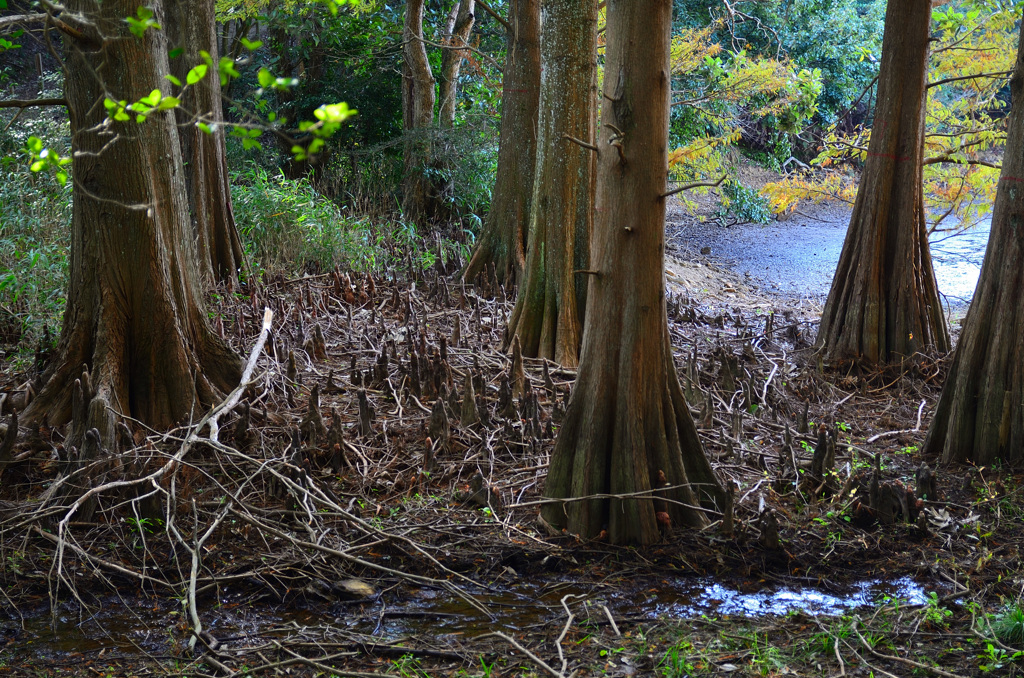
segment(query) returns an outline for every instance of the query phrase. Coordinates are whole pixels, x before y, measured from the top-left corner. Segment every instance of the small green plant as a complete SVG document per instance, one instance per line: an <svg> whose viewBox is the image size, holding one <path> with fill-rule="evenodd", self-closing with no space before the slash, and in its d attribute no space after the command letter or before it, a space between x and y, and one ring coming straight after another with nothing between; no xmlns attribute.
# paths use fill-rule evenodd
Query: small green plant
<svg viewBox="0 0 1024 678"><path fill-rule="evenodd" d="M998 640L1005 644L1016 647L1024 647L1024 609L1020 601L1005 605L995 616L992 623L992 628Z"/></svg>
<svg viewBox="0 0 1024 678"><path fill-rule="evenodd" d="M6 558L7 566L12 573L21 575L24 566L25 556L23 552L19 551L14 551Z"/></svg>
<svg viewBox="0 0 1024 678"><path fill-rule="evenodd" d="M936 592L933 591L928 593L928 601L924 611L924 615L926 620L935 625L942 626L948 626L950 620L949 619L953 614L951 610L940 605L940 601Z"/></svg>
<svg viewBox="0 0 1024 678"><path fill-rule="evenodd" d="M986 673L1001 671L1006 665L1024 658L1024 652L1009 652L1001 648L990 642L987 642L985 649L979 657L982 661L978 667L981 672Z"/></svg>
<svg viewBox="0 0 1024 678"><path fill-rule="evenodd" d="M690 660L694 647L689 641L681 640L667 650L657 668L659 674L665 678L687 678L695 673L696 668Z"/></svg>
<svg viewBox="0 0 1024 678"><path fill-rule="evenodd" d="M741 223L751 223L766 224L770 222L773 216L768 199L760 195L756 190L746 187L735 180L729 180L722 185L722 206L719 211L719 216L723 218L730 217Z"/></svg>
<svg viewBox="0 0 1024 678"><path fill-rule="evenodd" d="M759 640L758 635L754 633L752 641L750 662L755 671L762 676L769 676L778 675L780 671L787 670L785 658L779 648L769 642L766 634L763 641Z"/></svg>
<svg viewBox="0 0 1024 678"><path fill-rule="evenodd" d="M151 534L154 532L154 524L162 524L162 520L158 519L155 520L148 518L125 517L125 522L135 530L138 531L144 530Z"/></svg>
<svg viewBox="0 0 1024 678"><path fill-rule="evenodd" d="M492 661L494 662L488 664L481 655L480 659L481 667L481 678L490 678L494 671L497 661Z"/></svg>
<svg viewBox="0 0 1024 678"><path fill-rule="evenodd" d="M406 654L392 661L393 668L402 678L411 677L417 678L426 677L427 675L420 667L420 660L412 654Z"/></svg>

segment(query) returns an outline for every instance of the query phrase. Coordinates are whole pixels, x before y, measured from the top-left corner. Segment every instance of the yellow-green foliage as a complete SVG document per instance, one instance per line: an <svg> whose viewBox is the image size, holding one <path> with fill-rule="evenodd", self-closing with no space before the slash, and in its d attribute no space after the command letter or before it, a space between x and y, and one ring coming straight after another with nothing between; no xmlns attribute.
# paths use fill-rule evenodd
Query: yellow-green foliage
<svg viewBox="0 0 1024 678"><path fill-rule="evenodd" d="M938 7L933 14L933 35L937 38L930 56L925 145L924 196L931 219L935 224L952 215L963 225L969 225L989 213L994 199L1005 135L1005 102L997 96L1005 86L1016 55L1018 10L1011 8L986 12L975 10L960 12L954 7ZM855 183L841 168L852 162L857 165L863 163L870 138L870 128L860 128L849 134L841 134L832 128L825 137L822 151L812 164L817 168L811 173L802 172L765 187L764 192L777 214L794 209L800 201L828 196L851 201L855 196Z"/></svg>
<svg viewBox="0 0 1024 678"><path fill-rule="evenodd" d="M728 148L741 142L744 128L772 116L779 131L793 131L815 113L817 97L821 90L821 74L818 70L796 69L785 59L728 51L712 37L721 26L713 24L704 28L684 30L673 38L671 57L672 73L677 82L683 82L683 89L673 92L673 106L686 107L705 123L702 130L670 153L670 166L673 178L683 181L720 176L723 172L724 155Z"/></svg>

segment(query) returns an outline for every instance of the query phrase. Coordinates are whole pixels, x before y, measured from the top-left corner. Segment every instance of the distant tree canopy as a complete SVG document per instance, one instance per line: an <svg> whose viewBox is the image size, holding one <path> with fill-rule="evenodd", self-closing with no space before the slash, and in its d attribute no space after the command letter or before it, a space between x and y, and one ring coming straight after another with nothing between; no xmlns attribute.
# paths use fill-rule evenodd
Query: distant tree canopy
<svg viewBox="0 0 1024 678"><path fill-rule="evenodd" d="M727 4L701 2L697 0L675 0L676 29L696 29L715 24L714 38L727 50L791 61L796 68L820 70L823 85L816 113L816 122L827 124L833 122L877 73L885 0L777 0L753 2L741 0Z"/></svg>

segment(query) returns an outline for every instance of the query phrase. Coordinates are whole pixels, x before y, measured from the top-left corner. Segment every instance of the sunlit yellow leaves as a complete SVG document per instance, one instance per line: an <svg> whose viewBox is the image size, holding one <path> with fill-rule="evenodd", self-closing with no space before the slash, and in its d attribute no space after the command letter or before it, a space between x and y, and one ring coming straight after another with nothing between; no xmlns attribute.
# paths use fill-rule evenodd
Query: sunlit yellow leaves
<svg viewBox="0 0 1024 678"><path fill-rule="evenodd" d="M785 132L794 131L814 115L821 90L821 74L819 70L797 69L787 60L727 51L713 38L721 23L702 28L685 30L673 37L671 55L671 70L681 87L673 92L673 106L688 109L694 122L690 127L700 131L683 146L670 152L669 164L673 178L680 181L691 181L722 175L726 149L743 141L743 126L750 126L769 116L776 118L771 125Z"/></svg>
<svg viewBox="0 0 1024 678"><path fill-rule="evenodd" d="M779 181L766 184L760 193L768 199L771 209L777 214L791 213L802 202L822 203L827 201L838 200L852 204L856 197L857 184L849 175L833 171L819 171L809 175L794 174Z"/></svg>

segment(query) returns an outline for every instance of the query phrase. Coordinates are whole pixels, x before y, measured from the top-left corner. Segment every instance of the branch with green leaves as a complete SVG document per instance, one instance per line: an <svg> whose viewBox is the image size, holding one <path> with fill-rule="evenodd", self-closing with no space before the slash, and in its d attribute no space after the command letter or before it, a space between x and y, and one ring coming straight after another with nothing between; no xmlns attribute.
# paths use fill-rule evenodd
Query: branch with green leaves
<svg viewBox="0 0 1024 678"><path fill-rule="evenodd" d="M322 150L327 140L339 130L343 124L358 113L345 103L323 104L313 112L314 120L299 122L297 130L290 132L282 128L287 121L270 112L264 120L251 112L242 123L228 123L210 119L201 112L186 111L193 124L205 134L216 134L223 126L232 137L239 138L245 150L262 148L258 139L269 130L291 143L291 153L297 161L307 160ZM186 73L185 82L170 73L164 76L178 91L167 95L159 88L154 88L149 94L131 102L106 96L102 102L108 116L103 124L128 123L144 124L152 115L182 110L182 100L187 89L198 85L214 71L218 74L221 88L226 87L230 81L241 76L233 58L221 57L215 62L207 51L199 51L204 63L197 64ZM67 166L72 162L71 158L62 156L46 146L40 138L31 136L22 149L33 172L51 172L60 184L65 184L68 178ZM149 30L163 30L152 9L141 5L134 16L124 18L129 30L137 39L142 39ZM275 76L268 68L261 68L256 75L259 83L258 97L266 91L287 92L298 84L298 78ZM0 100L0 108L21 108L48 105L66 105L64 99ZM333 14L346 5L358 5L360 0L317 0L325 3ZM242 38L241 43L246 50L253 51L263 46L261 41ZM21 47L0 38L0 51ZM296 133L310 140L304 145L295 139Z"/></svg>

